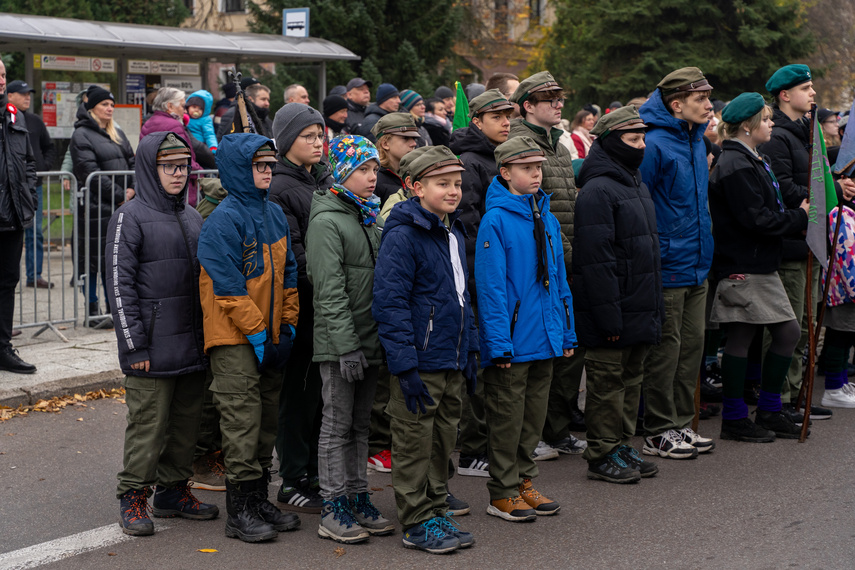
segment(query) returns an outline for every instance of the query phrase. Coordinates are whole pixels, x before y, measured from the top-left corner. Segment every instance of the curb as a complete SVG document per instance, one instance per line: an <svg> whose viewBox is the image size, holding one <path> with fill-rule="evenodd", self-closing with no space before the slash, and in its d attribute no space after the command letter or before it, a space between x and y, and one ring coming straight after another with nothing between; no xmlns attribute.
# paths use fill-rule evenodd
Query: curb
<svg viewBox="0 0 855 570"><path fill-rule="evenodd" d="M20 406L34 405L38 400L102 389L110 389L122 387L122 380L125 376L120 369L116 369L97 373L73 377L40 384L29 389L21 388L0 391L0 405L16 408Z"/></svg>

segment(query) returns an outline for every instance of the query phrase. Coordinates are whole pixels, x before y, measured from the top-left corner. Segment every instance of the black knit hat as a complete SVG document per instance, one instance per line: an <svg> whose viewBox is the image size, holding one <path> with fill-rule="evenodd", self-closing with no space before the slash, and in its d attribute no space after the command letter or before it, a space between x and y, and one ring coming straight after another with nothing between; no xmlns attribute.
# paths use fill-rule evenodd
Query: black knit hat
<svg viewBox="0 0 855 570"><path fill-rule="evenodd" d="M108 99L115 102L115 99L112 93L98 86L91 86L87 91L88 98L85 107L88 111L92 109L101 102Z"/></svg>
<svg viewBox="0 0 855 570"><path fill-rule="evenodd" d="M336 95L329 95L324 99L322 104L324 116L329 117L342 109L347 109L347 102L343 97Z"/></svg>

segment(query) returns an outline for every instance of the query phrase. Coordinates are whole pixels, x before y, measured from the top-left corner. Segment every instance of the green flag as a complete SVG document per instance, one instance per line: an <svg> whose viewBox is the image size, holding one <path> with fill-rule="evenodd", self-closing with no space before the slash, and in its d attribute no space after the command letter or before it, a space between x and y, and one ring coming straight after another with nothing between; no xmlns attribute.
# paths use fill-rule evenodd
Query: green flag
<svg viewBox="0 0 855 570"><path fill-rule="evenodd" d="M810 204L808 213L809 221L806 236L806 243L824 268L828 269L828 253L827 249L828 235L827 227L828 215L838 204L837 197L832 176L830 170L824 138L820 129L819 121L814 117L813 122L813 146L811 156L811 176L809 184L809 198Z"/></svg>
<svg viewBox="0 0 855 570"><path fill-rule="evenodd" d="M462 85L459 81L456 84L456 98L452 131L469 126L469 114L468 101Z"/></svg>

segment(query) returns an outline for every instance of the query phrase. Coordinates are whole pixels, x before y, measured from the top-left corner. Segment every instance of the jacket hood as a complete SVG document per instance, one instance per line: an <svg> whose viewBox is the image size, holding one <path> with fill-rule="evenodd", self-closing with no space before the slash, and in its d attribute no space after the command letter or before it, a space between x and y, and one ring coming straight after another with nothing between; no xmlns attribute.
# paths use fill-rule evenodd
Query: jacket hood
<svg viewBox="0 0 855 570"><path fill-rule="evenodd" d="M796 121L794 121L780 109L775 106L773 113L774 128L781 128L791 132L801 141L808 145L810 138L810 124L808 119L803 117Z"/></svg>
<svg viewBox="0 0 855 570"><path fill-rule="evenodd" d="M421 206L419 198L416 197L402 202L396 205L389 214L387 219L384 224L384 232L388 231L397 226L402 225L408 225L421 228L427 231L432 231L436 229L441 229L445 232L445 226L441 219L435 214L428 211ZM462 210L459 209L449 215L450 226L453 228ZM460 228L463 231L462 225Z"/></svg>
<svg viewBox="0 0 855 570"><path fill-rule="evenodd" d="M85 105L81 103L78 107L76 117L76 121L74 125L75 128L84 127L100 132L107 136L106 132L91 115L85 107Z"/></svg>
<svg viewBox="0 0 855 570"><path fill-rule="evenodd" d="M672 131L681 138L688 139L687 129L688 123L682 119L678 119L669 113L661 97L661 90L657 88L645 104L639 109L639 113L643 121L650 126L654 126ZM693 125L691 131L691 135L695 135L698 130L705 131L707 123Z"/></svg>
<svg viewBox="0 0 855 570"><path fill-rule="evenodd" d="M495 147L481 130L474 125L469 125L471 126L452 131L449 147L455 154L459 155L467 152L471 152L484 155L494 156Z"/></svg>
<svg viewBox="0 0 855 570"><path fill-rule="evenodd" d="M228 191L229 195L244 203L254 203L261 204L267 195L267 191L262 191L257 189L253 180L252 167L252 158L256 151L264 144L272 144L271 140L263 136L252 133L238 133L224 136L220 144L216 157L216 161L223 187Z"/></svg>
<svg viewBox="0 0 855 570"><path fill-rule="evenodd" d="M135 197L153 209L163 212L172 213L176 208L183 209L189 182L189 175L185 181L185 185L180 194L173 196L168 194L161 184L156 163L156 155L161 144L170 133L166 132L155 132L144 137L139 143L136 155L135 170ZM186 140L179 136L183 143L189 146Z"/></svg>
<svg viewBox="0 0 855 570"><path fill-rule="evenodd" d="M486 199L486 211L496 208L500 208L505 210L527 218L533 213L527 196L523 196L512 194L508 188L500 181L500 177L496 175L488 188ZM545 215L549 211L550 197L540 188L535 196L542 215Z"/></svg>
<svg viewBox="0 0 855 570"><path fill-rule="evenodd" d="M376 103L371 103L367 108L365 114L367 116L371 114L375 114L383 116L390 112L382 108Z"/></svg>
<svg viewBox="0 0 855 570"><path fill-rule="evenodd" d="M577 182L579 186L584 186L588 181L601 176L610 178L624 185L631 186L635 186L641 182L641 175L637 170L633 173L630 172L607 153L597 139L593 143L587 156L584 160L581 168L577 176Z"/></svg>
<svg viewBox="0 0 855 570"><path fill-rule="evenodd" d="M202 99L205 103L204 112L203 116L210 115L213 105L214 100L212 94L205 90L199 90L194 92L187 97L188 100L193 97L198 97Z"/></svg>

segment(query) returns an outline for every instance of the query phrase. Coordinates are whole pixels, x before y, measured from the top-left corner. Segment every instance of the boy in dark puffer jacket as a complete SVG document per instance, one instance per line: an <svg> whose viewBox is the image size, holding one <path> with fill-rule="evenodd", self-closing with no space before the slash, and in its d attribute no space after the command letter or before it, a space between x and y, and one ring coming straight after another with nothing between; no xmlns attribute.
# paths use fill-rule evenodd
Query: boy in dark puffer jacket
<svg viewBox="0 0 855 570"><path fill-rule="evenodd" d="M116 328L120 364L124 373L128 414L123 465L116 496L121 500L121 525L124 533L137 536L154 534L154 527L146 512L149 487L156 484L152 511L155 517L180 517L198 520L212 519L218 516L218 507L198 502L190 491L187 481L193 471L191 466L200 422L207 360L203 351L202 315L198 287L200 267L196 255L202 219L194 209L185 207L191 156L189 146L174 133L158 132L145 137L139 145L135 172L137 179L135 198L118 208L109 222L106 252L108 298Z"/></svg>
<svg viewBox="0 0 855 570"><path fill-rule="evenodd" d="M412 165L413 198L394 207L386 226L375 272L373 311L390 370L399 382L393 385L386 413L391 417L393 480L399 519L404 529L403 546L441 554L474 543L471 533L460 531L447 517L447 463L454 446L461 409L461 388L465 377L469 394L474 392L477 372L477 332L466 282L464 231L458 218L463 165L447 147L439 146L423 153Z"/></svg>

